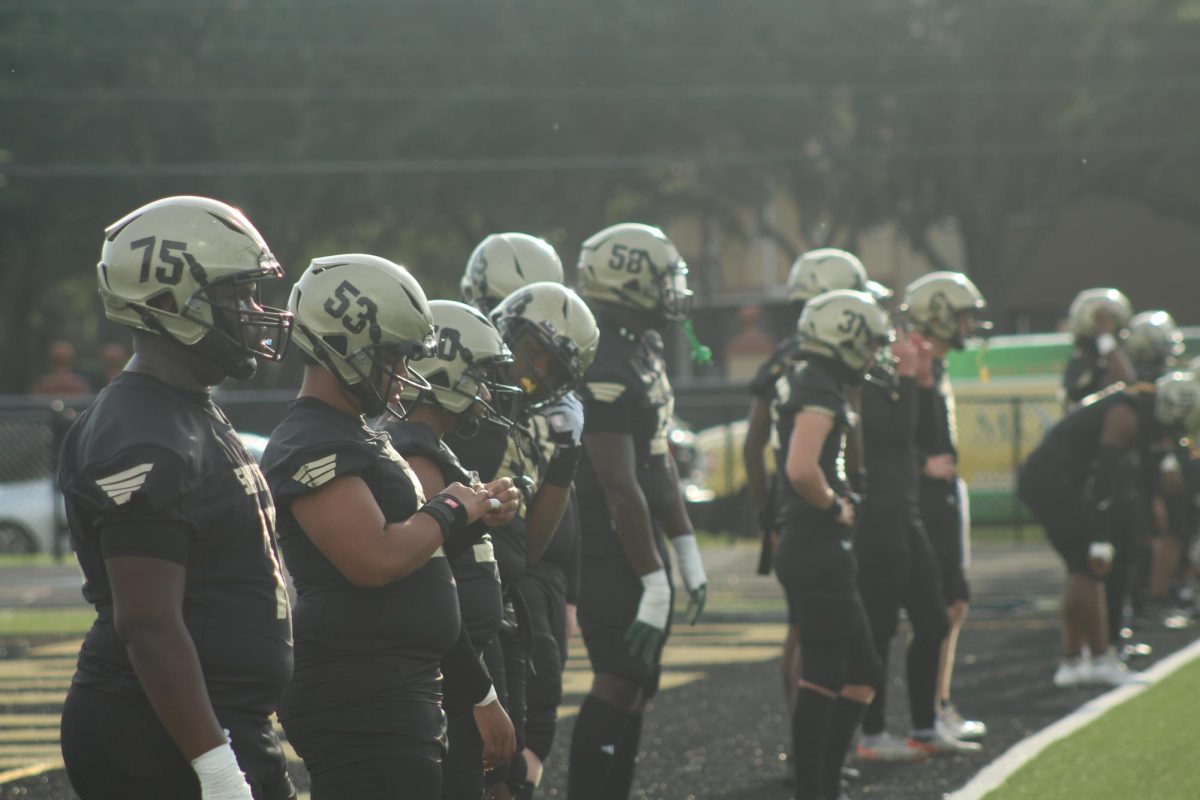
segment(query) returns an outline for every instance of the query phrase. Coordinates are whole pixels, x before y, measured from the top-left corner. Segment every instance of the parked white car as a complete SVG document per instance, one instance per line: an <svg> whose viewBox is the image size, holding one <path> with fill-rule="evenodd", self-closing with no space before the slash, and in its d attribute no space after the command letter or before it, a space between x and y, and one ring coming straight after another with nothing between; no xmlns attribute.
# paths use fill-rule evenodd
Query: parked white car
<svg viewBox="0 0 1200 800"><path fill-rule="evenodd" d="M66 516L63 501L51 477L30 480L0 483L0 554L20 554L52 552L56 527ZM252 433L239 433L250 455L260 461L268 438Z"/></svg>

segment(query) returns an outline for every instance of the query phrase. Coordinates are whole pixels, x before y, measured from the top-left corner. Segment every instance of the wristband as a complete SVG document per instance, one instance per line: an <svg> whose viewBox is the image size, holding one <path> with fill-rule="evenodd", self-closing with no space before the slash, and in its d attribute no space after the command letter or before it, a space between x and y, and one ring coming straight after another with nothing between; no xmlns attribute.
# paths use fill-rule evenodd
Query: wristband
<svg viewBox="0 0 1200 800"><path fill-rule="evenodd" d="M669 618L671 603L671 590L665 569L659 569L640 578L643 586L643 590L635 619L660 631L665 629Z"/></svg>
<svg viewBox="0 0 1200 800"><path fill-rule="evenodd" d="M1111 564L1113 560L1115 552L1114 545L1108 542L1093 542L1089 547L1088 554L1088 558L1102 561L1107 564Z"/></svg>
<svg viewBox="0 0 1200 800"><path fill-rule="evenodd" d="M454 531L466 525L468 518L468 514L463 503L449 493L444 492L436 495L422 506L419 510L434 518L441 530L444 541L448 541Z"/></svg>
<svg viewBox="0 0 1200 800"><path fill-rule="evenodd" d="M1104 333L1097 337L1096 342L1097 351L1102 356L1106 356L1113 352L1117 346L1117 342L1114 336L1110 333Z"/></svg>
<svg viewBox="0 0 1200 800"><path fill-rule="evenodd" d="M475 708L480 708L485 707L496 701L499 698L494 684L489 687L488 693L483 700L474 704Z"/></svg>
<svg viewBox="0 0 1200 800"><path fill-rule="evenodd" d="M250 788L229 744L225 743L199 756L191 761L191 765L199 780L202 800L252 800Z"/></svg>
<svg viewBox="0 0 1200 800"><path fill-rule="evenodd" d="M581 457L582 448L577 446L559 448L550 460L543 474L543 482L561 488L569 488L575 476Z"/></svg>
<svg viewBox="0 0 1200 800"><path fill-rule="evenodd" d="M690 591L707 584L707 577L696 539L695 534L686 534L670 540L676 555L677 559L685 584Z"/></svg>

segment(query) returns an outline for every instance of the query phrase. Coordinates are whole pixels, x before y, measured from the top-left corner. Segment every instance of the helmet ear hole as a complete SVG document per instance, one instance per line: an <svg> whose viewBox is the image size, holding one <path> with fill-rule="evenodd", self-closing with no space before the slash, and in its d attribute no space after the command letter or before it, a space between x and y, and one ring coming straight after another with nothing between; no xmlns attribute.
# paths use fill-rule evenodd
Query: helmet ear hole
<svg viewBox="0 0 1200 800"><path fill-rule="evenodd" d="M324 343L340 355L346 357L348 353L348 342L346 337L341 335L328 335L323 338Z"/></svg>
<svg viewBox="0 0 1200 800"><path fill-rule="evenodd" d="M146 302L147 306L172 314L178 314L180 310L172 293L168 291L164 291L150 298Z"/></svg>

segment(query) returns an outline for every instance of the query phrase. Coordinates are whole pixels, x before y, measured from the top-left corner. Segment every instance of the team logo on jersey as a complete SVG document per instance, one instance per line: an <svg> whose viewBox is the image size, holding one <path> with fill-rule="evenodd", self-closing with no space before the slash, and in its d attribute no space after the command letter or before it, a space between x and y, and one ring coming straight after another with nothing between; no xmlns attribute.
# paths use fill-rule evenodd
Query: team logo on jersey
<svg viewBox="0 0 1200 800"><path fill-rule="evenodd" d="M600 402L611 403L619 399L626 389L625 384L618 382L588 382L586 385L589 392L594 399Z"/></svg>
<svg viewBox="0 0 1200 800"><path fill-rule="evenodd" d="M293 480L313 488L320 487L336 476L336 453L308 463L302 466L293 476Z"/></svg>
<svg viewBox="0 0 1200 800"><path fill-rule="evenodd" d="M252 496L262 492L269 491L265 479L257 465L250 464L234 468L235 475L243 487L246 494Z"/></svg>
<svg viewBox="0 0 1200 800"><path fill-rule="evenodd" d="M148 475L154 465L150 463L145 463L97 480L97 484L110 498L117 505L123 505L131 499L133 493L142 488L146 481Z"/></svg>

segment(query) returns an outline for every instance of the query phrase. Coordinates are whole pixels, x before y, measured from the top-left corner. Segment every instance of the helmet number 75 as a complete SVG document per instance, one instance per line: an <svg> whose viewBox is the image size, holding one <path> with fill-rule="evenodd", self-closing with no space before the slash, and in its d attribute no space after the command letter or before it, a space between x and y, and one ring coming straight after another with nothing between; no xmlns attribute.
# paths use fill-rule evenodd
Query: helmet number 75
<svg viewBox="0 0 1200 800"><path fill-rule="evenodd" d="M181 282L185 261L180 255L187 256L188 243L163 239L160 245L158 253L159 260L170 267L160 266L153 272L158 282L168 285L177 285ZM154 247L157 241L155 237L147 237L131 242L130 249L144 249L138 282L143 283L149 281ZM171 251L177 251L179 255Z"/></svg>

